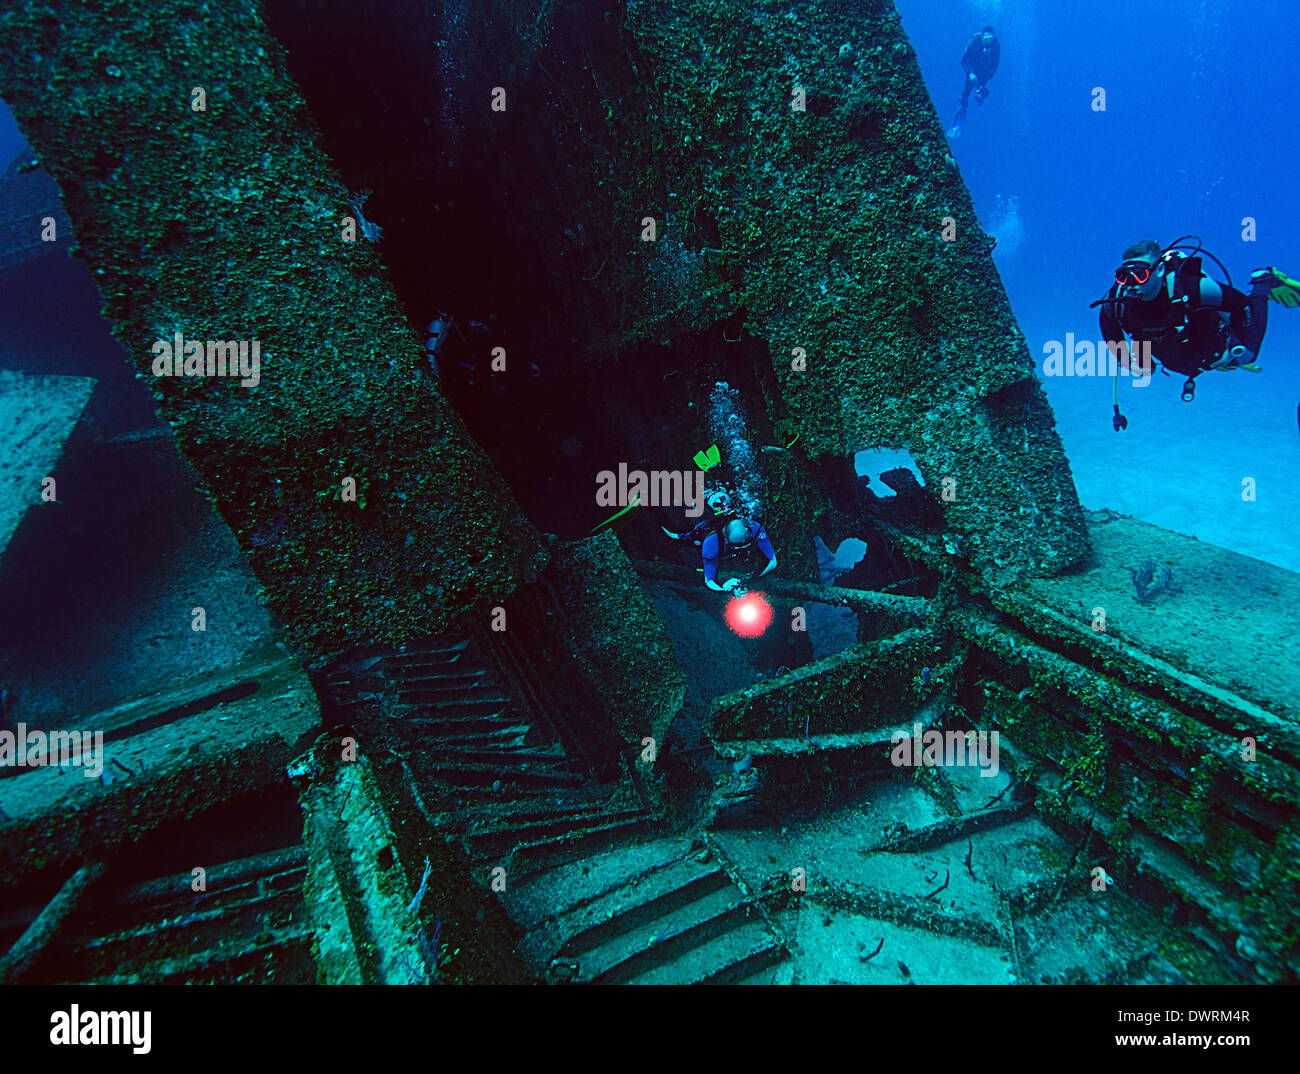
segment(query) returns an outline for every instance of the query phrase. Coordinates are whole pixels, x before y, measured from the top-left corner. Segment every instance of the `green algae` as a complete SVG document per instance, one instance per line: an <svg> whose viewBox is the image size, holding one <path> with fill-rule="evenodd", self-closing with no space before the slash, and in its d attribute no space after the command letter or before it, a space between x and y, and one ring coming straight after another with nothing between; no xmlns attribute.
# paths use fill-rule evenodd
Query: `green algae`
<svg viewBox="0 0 1300 1074"><path fill-rule="evenodd" d="M72 2L28 5L0 16L0 87L46 167L58 180L84 257L104 297L104 314L220 512L230 525L295 643L313 655L361 641L393 642L440 631L466 609L486 609L541 569L547 559L538 536L431 380L418 372L423 350L402 316L373 247L341 238L349 197L318 143L315 127L253 0L123 0L96 11ZM204 378L154 378L151 343L185 337L259 340L262 383L252 389ZM317 496L345 476L355 477L362 495L352 502ZM206 91L206 111L191 110L193 88Z"/></svg>

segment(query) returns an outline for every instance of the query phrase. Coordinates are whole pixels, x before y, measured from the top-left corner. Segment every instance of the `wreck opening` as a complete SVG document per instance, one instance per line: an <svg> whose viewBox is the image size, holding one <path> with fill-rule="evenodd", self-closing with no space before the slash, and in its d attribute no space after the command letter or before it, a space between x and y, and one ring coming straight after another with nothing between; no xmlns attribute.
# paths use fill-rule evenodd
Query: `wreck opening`
<svg viewBox="0 0 1300 1074"><path fill-rule="evenodd" d="M884 447L877 447L856 451L853 457L855 471L860 477L865 477L878 497L885 498L897 495L897 491L887 480L883 476L897 470L906 470L913 475L916 485L924 487L926 480L911 453L904 449Z"/></svg>

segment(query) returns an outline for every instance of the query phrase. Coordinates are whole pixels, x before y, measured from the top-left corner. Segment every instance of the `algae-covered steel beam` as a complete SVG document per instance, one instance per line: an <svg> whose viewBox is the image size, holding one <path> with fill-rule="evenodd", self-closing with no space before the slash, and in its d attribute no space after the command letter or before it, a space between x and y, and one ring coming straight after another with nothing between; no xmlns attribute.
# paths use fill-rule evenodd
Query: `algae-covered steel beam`
<svg viewBox="0 0 1300 1074"><path fill-rule="evenodd" d="M769 595L794 599L800 599L897 617L903 620L925 620L938 613L938 603L928 598L907 596L799 581L786 581L770 575L753 581L753 588ZM633 563L637 573L643 577L700 585L698 571L680 564L643 560Z"/></svg>
<svg viewBox="0 0 1300 1074"><path fill-rule="evenodd" d="M106 865L103 861L91 861L77 869L0 961L0 983L9 984L17 982L36 960L54 938L65 921L81 904L87 892L105 871Z"/></svg>
<svg viewBox="0 0 1300 1074"><path fill-rule="evenodd" d="M1088 548L1077 495L1052 415L990 256L991 242L980 226L930 100L912 49L890 0L629 0L625 27L645 57L659 104L655 134L658 165L673 178L671 217L715 223L731 308L746 311L748 329L768 343L784 406L809 455L845 454L882 445L908 448L933 489L947 491L941 505L948 528L965 535L970 563L1002 583L1022 574L1054 571L1079 559Z"/></svg>
<svg viewBox="0 0 1300 1074"><path fill-rule="evenodd" d="M1095 827L1104 837L1122 879L1153 878L1178 897L1201 905L1216 931L1235 940L1237 955L1271 980L1281 979L1283 962L1300 967L1295 864L1300 843L1300 785L1294 732L1279 720L1255 718L1243 710L1222 710L1207 696L1199 705L1183 701L1184 684L1172 679L1163 686L1143 681L1146 665L1135 655L1119 654L1100 671L1035 641L1030 635L961 608L950 615L949 624L970 643L978 697L966 695L968 707L1035 762L1036 808L1043 817L1083 829Z"/></svg>
<svg viewBox="0 0 1300 1074"><path fill-rule="evenodd" d="M895 724L920 712L949 691L961 659L937 630L915 628L876 642L862 643L777 678L718 697L711 704L708 735L715 743L845 734Z"/></svg>
<svg viewBox="0 0 1300 1074"><path fill-rule="evenodd" d="M1017 711L1041 705L1035 694L1060 694L1071 698L1083 710L1097 713L1116 727L1109 737L1125 734L1150 743L1150 749L1167 748L1228 773L1251 793L1283 803L1290 810L1300 798L1300 774L1296 770L1297 737L1294 729L1262 712L1253 726L1246 725L1243 713L1219 710L1209 698L1194 707L1182 697L1181 683L1172 682L1161 692L1141 685L1142 665L1135 660L1115 661L1121 674L1096 670L1036 642L1022 632L966 610L954 610L947 621L959 635L1006 667L1022 667L1032 682L1018 696ZM1243 740L1260 743L1259 755L1243 761ZM1138 681L1138 686L1125 681L1126 676Z"/></svg>
<svg viewBox="0 0 1300 1074"><path fill-rule="evenodd" d="M361 639L390 642L439 631L464 610L492 606L545 564L546 553L507 489L419 365L423 354L384 277L365 224L318 143L316 129L253 0L126 0L106 5L56 0L20 5L0 15L0 89L44 166L57 178L78 242L104 297L106 317L242 547L297 644L316 655Z"/></svg>
<svg viewBox="0 0 1300 1074"><path fill-rule="evenodd" d="M0 552L1 556L29 506L42 501L46 482L61 455L65 441L72 432L94 388L94 380L80 377L40 377L0 369Z"/></svg>
<svg viewBox="0 0 1300 1074"><path fill-rule="evenodd" d="M47 743L42 730L5 732L0 769L0 893L7 893L45 870L76 868L90 856L107 861L164 825L190 819L223 803L283 781L285 765L294 757L299 740L319 727L320 711L310 682L298 663L270 647L235 666L195 678L172 689L86 718L82 726L96 728L93 733L54 728ZM42 758L14 765L13 757ZM52 753L56 737L68 744Z"/></svg>
<svg viewBox="0 0 1300 1074"><path fill-rule="evenodd" d="M356 754L338 734L327 732L289 766L306 815L307 875L304 892L316 937L313 946L320 984L521 983L528 978L514 945L515 934L493 892L494 875L474 871L461 850L438 831L405 762L381 750L378 755Z"/></svg>
<svg viewBox="0 0 1300 1074"><path fill-rule="evenodd" d="M558 548L544 580L563 612L563 621L551 627L567 640L570 658L586 672L626 745L638 745L646 734L662 742L686 695L686 679L676 664L668 632L632 570L632 565L611 532Z"/></svg>

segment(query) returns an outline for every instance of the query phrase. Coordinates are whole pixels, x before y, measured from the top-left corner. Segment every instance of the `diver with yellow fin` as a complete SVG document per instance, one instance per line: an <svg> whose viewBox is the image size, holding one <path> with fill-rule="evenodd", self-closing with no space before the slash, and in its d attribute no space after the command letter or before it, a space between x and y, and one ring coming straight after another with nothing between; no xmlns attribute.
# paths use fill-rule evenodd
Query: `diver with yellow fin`
<svg viewBox="0 0 1300 1074"><path fill-rule="evenodd" d="M1257 269L1252 275L1249 295L1236 289L1225 266L1202 246L1198 236L1188 235L1163 248L1156 240L1141 240L1126 249L1108 294L1091 305L1101 308L1099 318L1102 337L1117 358L1116 392L1120 367L1129 367L1128 339L1148 346L1148 353L1160 362L1167 376L1169 370L1186 376L1182 391L1182 401L1191 402L1195 395L1195 378L1205 371L1259 370L1258 356L1267 325L1267 305L1270 298L1289 308L1300 304L1300 283L1271 267ZM1223 274L1227 282L1216 281L1203 270L1203 257L1209 257ZM1112 423L1116 432L1127 427L1127 420L1120 412L1116 393ZM1147 376L1151 369L1137 371Z"/></svg>
<svg viewBox="0 0 1300 1074"><path fill-rule="evenodd" d="M731 492L719 483L705 494L705 503L709 512L687 531L676 532L664 526L660 527L666 536L675 541L690 541L699 546L712 533L720 531L737 516ZM695 453L694 460L697 467L706 473L721 463L720 449L716 443L703 450Z"/></svg>
<svg viewBox="0 0 1300 1074"><path fill-rule="evenodd" d="M748 591L748 583L771 572L777 565L777 558L764 525L742 506L737 505L737 496L725 486L718 484L706 496L707 514L689 530L676 532L661 525L662 532L674 541L690 541L700 548L705 584L709 588L741 597ZM719 446L715 444L695 455L695 464L706 473L721 463ZM725 582L718 582L719 571L724 563L738 572L739 576L730 578ZM760 556L766 564L759 569L756 562Z"/></svg>
<svg viewBox="0 0 1300 1074"><path fill-rule="evenodd" d="M700 545L708 535L722 529L737 516L733 508L730 494L725 489L719 489L707 494L706 501L709 513L691 528L681 532L675 532L661 525L662 530L670 539L678 541L689 541Z"/></svg>

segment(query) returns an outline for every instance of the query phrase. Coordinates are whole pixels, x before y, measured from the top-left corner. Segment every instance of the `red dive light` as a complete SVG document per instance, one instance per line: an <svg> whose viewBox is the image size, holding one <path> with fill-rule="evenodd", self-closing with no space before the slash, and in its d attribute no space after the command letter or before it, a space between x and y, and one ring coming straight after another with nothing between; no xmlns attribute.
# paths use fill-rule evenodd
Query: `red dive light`
<svg viewBox="0 0 1300 1074"><path fill-rule="evenodd" d="M762 592L749 592L741 597L734 597L728 603L724 611L724 618L729 628L740 637L753 638L761 636L771 624L775 612Z"/></svg>

